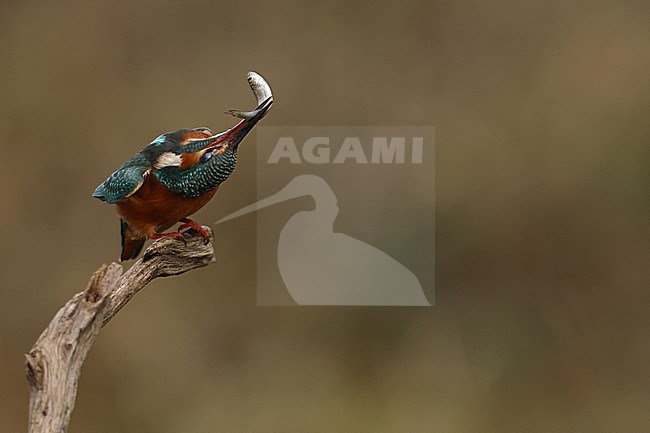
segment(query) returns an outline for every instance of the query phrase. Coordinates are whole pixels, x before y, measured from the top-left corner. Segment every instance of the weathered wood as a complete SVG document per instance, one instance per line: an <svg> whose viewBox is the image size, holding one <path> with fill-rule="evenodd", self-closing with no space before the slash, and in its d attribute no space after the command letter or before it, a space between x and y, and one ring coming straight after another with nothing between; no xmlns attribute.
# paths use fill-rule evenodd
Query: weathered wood
<svg viewBox="0 0 650 433"><path fill-rule="evenodd" d="M212 243L212 232L209 227L203 226L211 237L211 241L207 244L198 236L187 239L187 246L175 239L161 239L153 243L145 252L142 258L135 263L118 281L114 290L110 293L104 317L104 325L115 316L124 305L141 289L155 278L178 275L196 268L204 267L215 260L214 251Z"/></svg>
<svg viewBox="0 0 650 433"><path fill-rule="evenodd" d="M207 265L215 260L212 238L207 245L201 237L194 236L187 239L186 244L171 238L163 238L156 241L146 250L143 256L124 275L121 264L102 265L92 276L85 291L77 294L60 309L26 356L26 373L30 388L29 433L66 433L76 397L77 386L83 363L101 328L109 322L133 296L155 278L180 274ZM203 227L212 235L211 229Z"/></svg>

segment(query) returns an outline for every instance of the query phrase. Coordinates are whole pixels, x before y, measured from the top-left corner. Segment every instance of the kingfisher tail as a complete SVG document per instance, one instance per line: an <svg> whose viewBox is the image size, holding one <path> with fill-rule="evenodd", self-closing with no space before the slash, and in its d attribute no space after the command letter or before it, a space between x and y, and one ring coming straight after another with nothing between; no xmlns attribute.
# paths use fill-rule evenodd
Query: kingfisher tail
<svg viewBox="0 0 650 433"><path fill-rule="evenodd" d="M120 219L121 239L122 250L120 258L120 261L124 261L136 258L140 253L147 238L142 238L135 235L128 225L124 220Z"/></svg>

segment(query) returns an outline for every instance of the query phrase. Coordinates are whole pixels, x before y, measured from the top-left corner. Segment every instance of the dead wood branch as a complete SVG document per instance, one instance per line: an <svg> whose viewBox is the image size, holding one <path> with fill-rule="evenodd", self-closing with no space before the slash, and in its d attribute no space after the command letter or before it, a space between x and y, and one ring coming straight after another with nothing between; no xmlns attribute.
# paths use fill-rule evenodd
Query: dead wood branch
<svg viewBox="0 0 650 433"><path fill-rule="evenodd" d="M92 276L85 291L77 294L61 308L40 336L26 358L26 373L30 388L29 433L66 433L76 397L77 386L83 363L101 328L109 322L133 296L155 278L181 274L193 269L206 266L215 260L212 240L206 245L201 237L194 236L187 239L187 245L175 239L165 238L155 241L138 261L124 275L121 264L102 265ZM212 235L211 229L203 227Z"/></svg>

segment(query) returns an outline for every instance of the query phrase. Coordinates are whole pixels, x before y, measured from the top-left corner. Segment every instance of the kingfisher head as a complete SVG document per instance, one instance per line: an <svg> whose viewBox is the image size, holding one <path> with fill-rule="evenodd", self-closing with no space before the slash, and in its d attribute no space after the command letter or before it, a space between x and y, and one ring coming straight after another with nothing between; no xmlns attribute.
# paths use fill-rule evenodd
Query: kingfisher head
<svg viewBox="0 0 650 433"><path fill-rule="evenodd" d="M236 152L240 143L265 114L273 103L273 99L270 97L260 103L256 109L248 113L236 112L246 116L234 127L223 132L215 134L207 127L180 130L163 134L152 141L142 152L157 170L167 167L176 167L182 170L191 168L208 161L214 156L227 151Z"/></svg>
<svg viewBox="0 0 650 433"><path fill-rule="evenodd" d="M153 173L160 182L171 191L188 198L201 196L217 187L228 178L235 168L237 160L237 151L239 144L249 132L266 113L272 104L274 100L270 97L258 105L256 109L250 112L237 112L238 117L244 118L236 126L218 134L213 134L208 128L197 128L189 130L181 130L171 133L164 134L152 141L142 152L149 163L153 168Z"/></svg>

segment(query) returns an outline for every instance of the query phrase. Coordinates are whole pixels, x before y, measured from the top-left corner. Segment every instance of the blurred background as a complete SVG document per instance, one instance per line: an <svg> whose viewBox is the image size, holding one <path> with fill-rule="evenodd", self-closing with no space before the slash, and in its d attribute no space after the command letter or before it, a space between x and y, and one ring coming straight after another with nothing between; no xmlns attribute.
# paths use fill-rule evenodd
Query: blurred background
<svg viewBox="0 0 650 433"><path fill-rule="evenodd" d="M154 281L101 332L83 370L70 432L547 432L552 431L643 432L650 426L649 201L650 13L644 2L569 1L287 2L145 1L65 2L3 0L0 4L0 142L3 158L0 180L2 243L0 262L0 432L26 431L28 390L22 359L60 306L84 287L95 268L118 257L119 231L115 209L90 197L94 187L160 132L204 125L220 131L234 124L224 109L249 109L253 100L243 76L251 69L261 72L272 86L277 99L265 125L432 125L436 127L436 306L431 308L264 308L255 306L255 232L244 225L215 226L218 263L182 276ZM255 200L254 139L241 147L237 172L215 199L196 216L207 224ZM397 206L401 197L386 197Z"/></svg>

